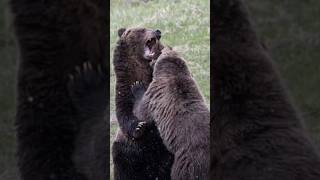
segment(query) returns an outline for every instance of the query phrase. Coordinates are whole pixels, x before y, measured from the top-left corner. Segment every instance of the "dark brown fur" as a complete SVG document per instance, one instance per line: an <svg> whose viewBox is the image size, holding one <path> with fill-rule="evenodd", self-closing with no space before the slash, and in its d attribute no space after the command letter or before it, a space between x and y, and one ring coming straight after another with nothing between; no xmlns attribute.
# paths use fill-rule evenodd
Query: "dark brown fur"
<svg viewBox="0 0 320 180"><path fill-rule="evenodd" d="M119 30L120 39L117 44L114 54L114 69L116 76L116 113L119 124L122 132L131 138L134 138L134 133L139 120L134 117L132 112L133 108L133 103L132 101L133 97L130 89L130 85L134 82L138 80L142 81L147 85L151 82L152 78L152 70L149 64L151 61L144 58L143 56L144 50L144 46L147 40L148 39L155 36L153 30L142 28L133 28L125 31L122 29ZM156 45L157 49L156 54L154 58L157 58L161 52L162 46L159 40Z"/></svg>
<svg viewBox="0 0 320 180"><path fill-rule="evenodd" d="M163 143L154 124L148 124L148 126L141 126L138 124L142 121L138 119L133 115L133 96L130 89L130 85L137 80L142 80L147 87L152 79L152 69L149 64L152 59L145 59L143 55L144 53L144 47L148 39L156 37L158 39L154 47L156 52L153 59L157 58L161 52L162 47L159 36L157 37L157 31L144 28L132 28L126 30L120 29L118 33L120 37L114 52L114 58L113 60L116 77L116 113L120 129L112 148L112 153L114 164L115 179L120 180L130 179L134 180L147 179L153 179L157 178L162 179L169 179L172 160L172 154L168 152Z"/></svg>
<svg viewBox="0 0 320 180"><path fill-rule="evenodd" d="M108 149L107 126L102 126L98 129L90 130L88 126L83 126L89 122L103 125L105 121L102 117L93 121L91 116L97 115L95 113L87 114L88 119L81 116L82 111L75 107L69 94L67 86L69 80L67 75L73 72L75 67L86 61L90 61L94 64L101 64L105 74L109 69L107 59L107 46L109 42L107 38L107 2L103 0L56 0L52 1L34 0L11 0L10 4L13 15L13 20L20 58L18 62L17 89L17 113L16 117L17 137L17 148L18 164L22 180L78 180L89 179L89 175L82 171L74 160L73 155L78 150L79 132L88 131L98 132L94 134L88 134L83 141L95 139L106 143L100 145L103 152L94 152L95 154L86 154L81 158L88 159L99 154L96 162L92 162L86 166L98 163L89 168L100 167L95 170L100 175L99 179L105 179L108 174L107 164L109 157ZM105 92L101 99L106 99L109 93ZM99 132L103 136L96 136Z"/></svg>
<svg viewBox="0 0 320 180"><path fill-rule="evenodd" d="M196 83L192 77L185 62L178 54L171 50L166 49L157 60L154 67L153 80L141 100L137 99L137 104L134 111L139 119L147 117L155 121L165 145L175 156L171 174L171 178L175 180L193 180L197 179L202 180L208 179L209 165L209 134L209 122L210 114L208 109ZM138 90L135 84L133 89ZM136 91L135 93L141 93Z"/></svg>
<svg viewBox="0 0 320 180"><path fill-rule="evenodd" d="M280 79L272 60L265 49L258 40L249 20L247 12L241 0L214 0L213 5L213 77L213 119L211 123L211 178L218 180L313 180L320 179L320 161L319 154L310 141L302 125L301 119L290 99Z"/></svg>

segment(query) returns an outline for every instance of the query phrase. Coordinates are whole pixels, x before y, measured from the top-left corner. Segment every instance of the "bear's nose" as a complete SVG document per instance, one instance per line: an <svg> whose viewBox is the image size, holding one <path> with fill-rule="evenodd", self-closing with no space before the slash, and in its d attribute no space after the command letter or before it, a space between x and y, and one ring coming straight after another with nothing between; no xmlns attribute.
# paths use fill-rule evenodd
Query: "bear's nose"
<svg viewBox="0 0 320 180"><path fill-rule="evenodd" d="M155 29L155 33L158 40L160 40L161 36L161 31L157 29L156 31Z"/></svg>

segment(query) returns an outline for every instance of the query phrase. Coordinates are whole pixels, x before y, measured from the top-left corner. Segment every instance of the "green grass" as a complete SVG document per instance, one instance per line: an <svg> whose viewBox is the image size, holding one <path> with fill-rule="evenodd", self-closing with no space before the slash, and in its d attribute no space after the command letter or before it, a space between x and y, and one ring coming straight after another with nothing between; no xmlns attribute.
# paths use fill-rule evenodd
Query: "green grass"
<svg viewBox="0 0 320 180"><path fill-rule="evenodd" d="M190 68L208 104L210 104L210 49L209 4L209 0L201 0L197 1L191 0L183 0L179 1L169 0L156 0L145 3L142 1L132 1L132 4L127 1L111 0L111 15L110 20L111 32L110 37L111 51L110 68L112 65L112 53L117 40L117 30L122 27L130 28L131 27L144 27L156 29L160 29L162 33L162 42L173 47L182 54L187 61ZM111 116L114 115L114 99L115 80L113 68L111 68ZM118 128L117 123L111 121L111 145L117 128ZM112 171L112 161L111 163L111 173Z"/></svg>

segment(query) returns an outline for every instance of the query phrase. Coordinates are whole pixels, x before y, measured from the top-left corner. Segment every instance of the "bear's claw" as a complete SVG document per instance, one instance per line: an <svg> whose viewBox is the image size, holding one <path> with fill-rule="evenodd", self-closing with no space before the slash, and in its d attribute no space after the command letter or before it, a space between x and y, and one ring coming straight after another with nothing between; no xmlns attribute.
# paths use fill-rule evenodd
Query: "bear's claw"
<svg viewBox="0 0 320 180"><path fill-rule="evenodd" d="M143 95L145 91L145 88L142 82L140 81L135 81L131 86L131 91L136 100L140 99Z"/></svg>

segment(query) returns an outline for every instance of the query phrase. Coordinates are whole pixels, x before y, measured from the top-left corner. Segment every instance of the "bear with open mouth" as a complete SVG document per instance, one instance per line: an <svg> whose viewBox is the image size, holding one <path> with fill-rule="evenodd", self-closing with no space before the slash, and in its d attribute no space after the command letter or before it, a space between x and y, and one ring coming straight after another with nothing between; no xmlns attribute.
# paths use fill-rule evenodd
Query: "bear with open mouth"
<svg viewBox="0 0 320 180"><path fill-rule="evenodd" d="M168 150L174 154L174 161L171 173L171 178L175 180L209 180L210 139L210 113L202 95L186 64L186 61L176 52L168 48L163 48L162 53L156 61L154 66L153 79L147 90L142 83L137 82L132 85L132 91L135 98L134 114L140 119L154 120L162 138Z"/></svg>
<svg viewBox="0 0 320 180"><path fill-rule="evenodd" d="M138 80L143 82L147 88L152 80L152 74L153 70L150 64L153 60L158 58L164 45L160 42L161 36L161 31L144 28L134 28L126 29L122 28L118 30L119 39L114 51L113 63L116 76L116 114L120 129L114 142L112 148L112 154L114 165L114 176L116 180L125 179L135 180L148 179L170 179L170 175L173 158L173 154L169 152L163 143L158 131L154 123L147 123L142 119L138 119L133 113L134 97L130 88L131 84Z"/></svg>

